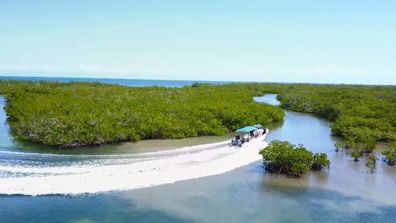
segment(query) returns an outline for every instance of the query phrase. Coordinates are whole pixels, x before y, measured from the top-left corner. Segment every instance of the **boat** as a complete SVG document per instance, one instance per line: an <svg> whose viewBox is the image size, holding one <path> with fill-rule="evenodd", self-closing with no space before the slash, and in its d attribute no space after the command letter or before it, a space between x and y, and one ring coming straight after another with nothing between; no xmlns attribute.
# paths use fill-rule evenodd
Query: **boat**
<svg viewBox="0 0 396 223"><path fill-rule="evenodd" d="M236 133L241 133L237 135L231 140L230 146L234 146L242 147L243 144L250 141L251 139L256 138L265 134L268 130L263 125L259 124L254 124L256 125L245 126L236 130Z"/></svg>

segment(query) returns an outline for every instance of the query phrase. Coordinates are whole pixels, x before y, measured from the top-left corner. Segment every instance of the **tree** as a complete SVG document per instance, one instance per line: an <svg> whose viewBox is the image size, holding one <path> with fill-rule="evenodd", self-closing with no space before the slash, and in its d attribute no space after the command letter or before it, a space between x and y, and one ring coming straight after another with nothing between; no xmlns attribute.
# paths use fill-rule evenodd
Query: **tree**
<svg viewBox="0 0 396 223"><path fill-rule="evenodd" d="M312 166L311 165L312 170L316 170L319 171L323 169L331 167L330 166L330 161L328 159L327 154L323 153L317 153L313 155L313 159Z"/></svg>
<svg viewBox="0 0 396 223"><path fill-rule="evenodd" d="M285 141L274 140L265 148L260 151L260 153L263 157L263 161L265 168L268 172L280 174L284 174L295 177L299 177L311 170L321 170L330 166L330 162L327 158L327 155L323 153L314 154L306 149L303 145L294 145L289 142Z"/></svg>
<svg viewBox="0 0 396 223"><path fill-rule="evenodd" d="M371 154L370 154L367 159L366 166L368 168L370 173L373 173L376 168L376 164L377 158L375 155Z"/></svg>
<svg viewBox="0 0 396 223"><path fill-rule="evenodd" d="M375 139L372 136L366 135L358 139L359 141L360 139L362 149L364 153L368 154L372 152L375 149L376 143Z"/></svg>
<svg viewBox="0 0 396 223"><path fill-rule="evenodd" d="M363 152L361 148L358 143L357 143L353 140L352 139L348 139L346 142L346 149L347 147L349 151L352 158L354 158L354 161L357 162L358 162L361 157L363 156Z"/></svg>
<svg viewBox="0 0 396 223"><path fill-rule="evenodd" d="M360 149L355 147L355 148L352 149L351 154L352 158L354 158L354 161L356 162L360 161L358 160L363 157L362 149L361 151Z"/></svg>
<svg viewBox="0 0 396 223"><path fill-rule="evenodd" d="M396 165L396 145L395 143L391 143L389 146L389 148L382 152L382 155L384 155L387 163L389 165Z"/></svg>

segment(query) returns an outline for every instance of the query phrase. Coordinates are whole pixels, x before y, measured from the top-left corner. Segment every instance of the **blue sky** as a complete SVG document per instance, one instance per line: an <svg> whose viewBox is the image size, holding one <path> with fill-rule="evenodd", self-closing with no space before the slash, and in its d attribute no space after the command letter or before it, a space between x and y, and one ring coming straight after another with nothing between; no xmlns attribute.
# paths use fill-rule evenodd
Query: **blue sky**
<svg viewBox="0 0 396 223"><path fill-rule="evenodd" d="M231 0L218 1L214 0L143 0L139 1L61 0L0 0L0 75L66 76L159 79L211 80L293 82L387 84L396 84L396 0L275 0L271 1Z"/></svg>

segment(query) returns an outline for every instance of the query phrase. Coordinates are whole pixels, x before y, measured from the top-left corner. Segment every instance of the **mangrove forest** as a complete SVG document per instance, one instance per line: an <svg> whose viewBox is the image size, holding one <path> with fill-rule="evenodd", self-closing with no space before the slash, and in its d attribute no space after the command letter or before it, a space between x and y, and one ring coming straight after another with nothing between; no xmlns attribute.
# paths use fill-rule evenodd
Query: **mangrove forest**
<svg viewBox="0 0 396 223"><path fill-rule="evenodd" d="M1 81L0 92L5 95L7 102L6 110L13 136L19 140L61 147L73 147L125 141L135 141L146 139L182 138L209 135L223 135L242 126L257 123L261 123L265 125L282 120L284 115L280 108L252 101L256 93L249 85L234 85L216 86L201 84L180 88L150 87L131 87L94 83L62 83Z"/></svg>
<svg viewBox="0 0 396 223"><path fill-rule="evenodd" d="M356 157L373 150L377 142L396 142L396 86L329 85L301 84L251 83L211 84L196 83L191 86L177 88L157 87L134 87L97 83L70 82L66 83L38 81L12 81L2 80L0 84L0 95L6 98L6 111L13 136L18 140L60 147L75 147L108 143L149 139L182 138L209 135L224 135L242 126L259 123L266 125L283 120L284 114L281 108L314 114L330 121L333 135L344 138L354 148ZM269 93L276 93L281 103L280 107L254 102L253 97L263 95Z"/></svg>

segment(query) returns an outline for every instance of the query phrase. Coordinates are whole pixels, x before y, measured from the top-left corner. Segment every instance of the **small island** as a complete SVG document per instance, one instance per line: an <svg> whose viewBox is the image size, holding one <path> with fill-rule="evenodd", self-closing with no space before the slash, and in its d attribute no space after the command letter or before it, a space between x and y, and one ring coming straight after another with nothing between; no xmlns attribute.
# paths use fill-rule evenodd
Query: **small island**
<svg viewBox="0 0 396 223"><path fill-rule="evenodd" d="M265 148L260 151L260 153L263 157L265 168L269 173L283 174L294 177L299 177L303 175L309 171L319 171L330 167L330 162L327 157L326 153L313 153L308 150L302 145L297 146L285 141L274 140Z"/></svg>

